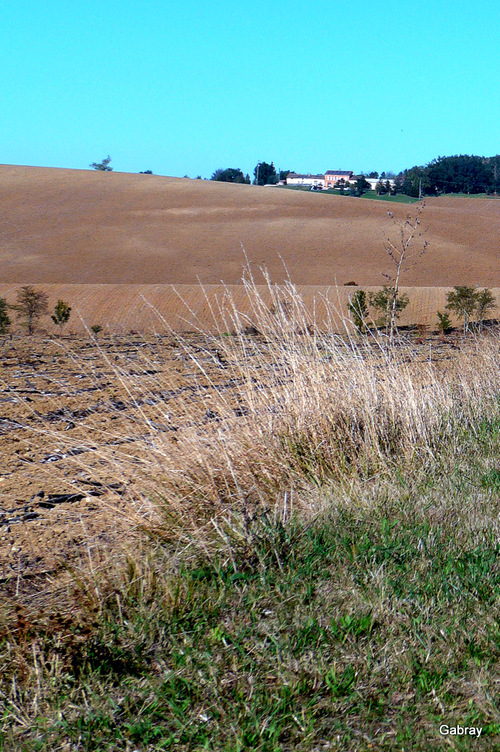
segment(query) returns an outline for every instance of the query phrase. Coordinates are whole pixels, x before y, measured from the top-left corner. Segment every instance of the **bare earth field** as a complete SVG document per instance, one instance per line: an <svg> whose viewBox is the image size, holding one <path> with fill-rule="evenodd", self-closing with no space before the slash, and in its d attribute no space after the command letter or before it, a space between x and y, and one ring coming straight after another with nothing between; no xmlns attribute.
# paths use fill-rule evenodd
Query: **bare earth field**
<svg viewBox="0 0 500 752"><path fill-rule="evenodd" d="M0 166L1 215L0 236L1 269L0 283L177 285L239 283L244 263L242 245L255 268L266 265L272 282L282 282L285 276L283 262L293 283L303 285L342 285L352 279L360 285L379 285L383 280L381 273L388 271L388 260L384 250L387 236L397 237L397 230L387 212L389 208L397 222L404 219L413 208L409 206L281 189L144 175L12 166ZM446 197L427 199L421 228L430 248L417 265L405 275L404 285L422 287L446 287L461 283L492 287L500 285L500 202L494 199L471 199Z"/></svg>

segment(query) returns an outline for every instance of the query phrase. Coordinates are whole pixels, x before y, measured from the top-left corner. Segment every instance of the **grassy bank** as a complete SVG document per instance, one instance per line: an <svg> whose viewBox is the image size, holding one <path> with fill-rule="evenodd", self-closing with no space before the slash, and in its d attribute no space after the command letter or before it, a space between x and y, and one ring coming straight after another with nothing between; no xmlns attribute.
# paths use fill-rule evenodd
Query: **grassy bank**
<svg viewBox="0 0 500 752"><path fill-rule="evenodd" d="M118 544L112 560L99 567L72 566L64 600L50 595L43 610L14 596L5 604L2 619L0 698L3 704L0 750L63 750L196 750L280 752L295 750L448 750L451 742L439 734L441 724L482 727L473 749L496 750L500 736L498 661L500 653L500 558L498 513L500 498L500 385L497 337L462 341L460 351L438 363L418 355L410 341L388 352L383 339L350 341L315 331L292 289L276 292L271 307L255 295L253 315L243 319L229 304L224 331L236 334L208 338L206 348L178 339L179 355L191 363L195 386L186 404L186 426L170 444L149 418L141 427L147 453L102 453L102 462L115 463L123 477L134 478L136 498L148 511L132 540ZM470 749L470 738L454 737L451 749ZM209 366L223 371L225 383L216 383ZM194 418L200 404L206 412L201 423ZM117 365L116 379L126 379ZM157 408L164 421L167 408Z"/></svg>

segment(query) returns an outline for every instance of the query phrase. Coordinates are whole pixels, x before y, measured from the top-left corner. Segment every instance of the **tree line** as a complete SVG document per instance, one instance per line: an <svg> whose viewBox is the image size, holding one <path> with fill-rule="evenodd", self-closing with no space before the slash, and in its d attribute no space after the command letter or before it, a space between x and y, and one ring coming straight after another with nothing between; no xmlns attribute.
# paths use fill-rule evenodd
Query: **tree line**
<svg viewBox="0 0 500 752"><path fill-rule="evenodd" d="M253 171L254 178L253 185L275 185L280 181L285 180L291 170L281 170L277 171L273 162L270 163L264 162L258 162ZM252 182L249 174L244 175L240 168L223 168L215 170L210 179L213 181L250 184Z"/></svg>
<svg viewBox="0 0 500 752"><path fill-rule="evenodd" d="M472 194L485 193L489 195L500 192L500 154L493 157L487 157L472 155L455 155L444 157L440 156L423 166L415 166L400 173L396 177L396 190L409 196L418 197L448 193L459 193Z"/></svg>

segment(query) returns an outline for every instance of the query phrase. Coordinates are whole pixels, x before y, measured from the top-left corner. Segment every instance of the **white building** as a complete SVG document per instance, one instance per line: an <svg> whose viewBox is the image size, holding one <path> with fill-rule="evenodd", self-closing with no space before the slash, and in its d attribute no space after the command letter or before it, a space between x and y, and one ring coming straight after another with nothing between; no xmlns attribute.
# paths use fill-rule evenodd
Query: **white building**
<svg viewBox="0 0 500 752"><path fill-rule="evenodd" d="M371 188L371 190L376 190L377 183L382 183L385 187L385 185L388 181L392 189L395 185L395 180L393 179L381 178L365 178L366 181L370 184Z"/></svg>
<svg viewBox="0 0 500 752"><path fill-rule="evenodd" d="M325 174L299 174L292 172L287 175L286 182L287 185L300 185L313 187L314 186L321 188L325 187L324 186L325 178Z"/></svg>

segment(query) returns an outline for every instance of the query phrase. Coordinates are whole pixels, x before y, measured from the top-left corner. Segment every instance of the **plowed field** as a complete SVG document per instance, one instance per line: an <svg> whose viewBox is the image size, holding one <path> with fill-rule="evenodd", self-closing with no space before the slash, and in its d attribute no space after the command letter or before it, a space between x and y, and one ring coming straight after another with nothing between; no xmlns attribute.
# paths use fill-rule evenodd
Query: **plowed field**
<svg viewBox="0 0 500 752"><path fill-rule="evenodd" d="M0 232L0 283L131 284L195 284L199 279L205 284L237 284L241 277L245 249L251 263L267 266L273 282L285 279L284 263L293 282L304 285L342 285L351 279L362 285L379 285L389 268L385 249L387 236L398 237L394 223L405 219L412 206L282 189L155 176L30 167L0 166L1 215ZM492 287L500 284L500 200L443 197L427 200L422 223L423 234L429 245L426 254L407 272L404 283L409 286L449 286L466 283Z"/></svg>
<svg viewBox="0 0 500 752"><path fill-rule="evenodd" d="M352 198L252 186L144 175L11 166L0 166L0 295L14 303L16 290L22 284L37 284L48 292L50 308L61 297L74 307L69 330L81 332L84 325L100 324L123 333L133 330L148 332L162 329L161 316L173 327L191 329L196 318L202 327L213 322L211 306L225 296L223 281L244 311L246 295L241 280L246 255L259 283L259 267L266 266L272 282L281 283L287 276L297 285L310 307L316 298L316 319L324 315L323 297L343 313L351 288L342 287L348 280L364 286L381 286L392 269L386 250L388 237L397 243L399 225L415 207ZM457 283L494 287L500 285L500 200L444 197L427 200L421 223L422 237L429 244L425 253L404 273L403 284L408 287L410 302L401 323L435 324L435 311L444 306L446 290ZM53 330L48 317L41 322L48 332ZM417 257L421 247L417 241L413 246Z"/></svg>

